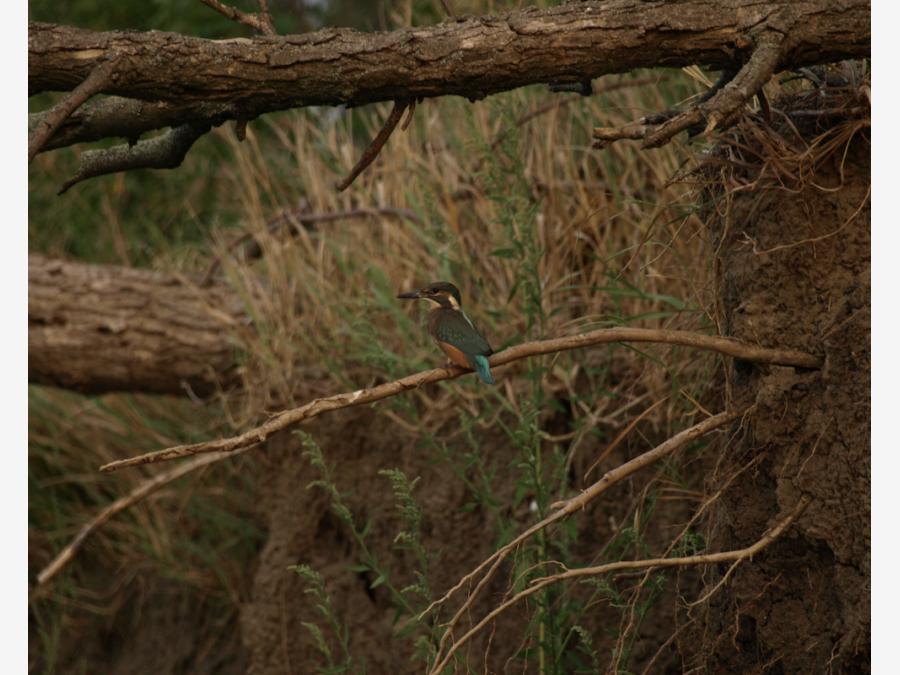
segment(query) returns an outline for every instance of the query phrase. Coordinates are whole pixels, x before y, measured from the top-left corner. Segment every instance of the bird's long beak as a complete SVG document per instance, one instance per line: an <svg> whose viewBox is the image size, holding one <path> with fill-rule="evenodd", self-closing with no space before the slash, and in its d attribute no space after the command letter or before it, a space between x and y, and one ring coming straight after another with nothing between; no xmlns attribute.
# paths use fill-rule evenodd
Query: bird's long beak
<svg viewBox="0 0 900 675"><path fill-rule="evenodd" d="M416 299L421 298L421 290L411 291L399 294L396 298L403 299Z"/></svg>

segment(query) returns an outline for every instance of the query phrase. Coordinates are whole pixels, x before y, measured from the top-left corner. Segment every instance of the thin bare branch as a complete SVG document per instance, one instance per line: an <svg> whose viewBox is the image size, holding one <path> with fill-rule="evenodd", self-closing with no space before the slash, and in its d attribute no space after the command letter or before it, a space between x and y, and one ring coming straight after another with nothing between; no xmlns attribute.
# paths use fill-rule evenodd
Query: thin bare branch
<svg viewBox="0 0 900 675"><path fill-rule="evenodd" d="M552 505L553 513L541 521L530 527L479 564L476 568L464 576L439 599L431 603L420 615L420 619L445 602L489 565L491 566L472 593L470 593L448 624L437 651L442 651L454 627L471 606L480 591L497 570L502 560L526 540L547 527L581 509L611 487L638 471L650 465L708 433L740 417L744 413L736 412L723 412L682 431L651 450L606 473L602 478L575 497Z"/></svg>
<svg viewBox="0 0 900 675"><path fill-rule="evenodd" d="M619 327L621 328L601 329L581 334L520 344L493 355L490 360L491 366L496 367L531 356L577 349L593 345L620 342L655 342L679 345L714 351L748 361L815 369L821 366L821 358L801 351L786 349L771 349L749 344L730 338L702 335L693 332ZM324 413L381 400L430 383L459 377L472 371L455 366L448 366L418 373L368 389L364 389L316 399L296 408L279 413L260 426L235 437L174 447L107 464L101 467L101 471L110 471L132 466L170 460L206 452L229 451L261 443L272 434Z"/></svg>
<svg viewBox="0 0 900 675"><path fill-rule="evenodd" d="M38 574L33 593L39 592L70 563L88 538L114 516L127 509L164 486L197 469L215 463L227 456L234 456L244 450L233 453L211 454L191 460L142 482L127 494L121 497L98 513L90 522L83 526L71 542Z"/></svg>
<svg viewBox="0 0 900 675"><path fill-rule="evenodd" d="M218 0L199 0L204 4L223 15L232 20L252 28L256 31L262 34L272 36L276 35L271 19L266 0L260 0L259 3L261 10L260 14L249 14L223 3Z"/></svg>
<svg viewBox="0 0 900 675"><path fill-rule="evenodd" d="M407 100L399 100L394 102L393 108L381 129L346 178L336 184L336 188L339 192L344 190L374 161L400 121L404 111L409 104Z"/></svg>
<svg viewBox="0 0 900 675"><path fill-rule="evenodd" d="M86 79L47 112L42 114L29 137L28 150L28 158L30 162L68 117L89 98L103 89L110 79L115 67L116 59L112 58L99 64Z"/></svg>
<svg viewBox="0 0 900 675"><path fill-rule="evenodd" d="M632 419L626 427L612 440L598 457L584 473L583 479L586 480L596 466L606 458L630 433L637 424L652 411L667 400L668 396L657 401L649 406L636 417Z"/></svg>
<svg viewBox="0 0 900 675"><path fill-rule="evenodd" d="M736 562L750 559L772 543L798 518L807 507L811 500L808 496L803 496L788 515L779 522L752 545L743 549L710 554L706 554L677 558L660 558L631 561L620 561L592 567L573 569L533 580L530 586L496 607L450 647L440 660L436 658L434 667L429 671L430 675L441 673L456 652L502 613L523 600L550 585L566 580L589 576L596 576L627 569L661 568L713 564L732 561Z"/></svg>
<svg viewBox="0 0 900 675"><path fill-rule="evenodd" d="M317 223L333 222L346 219L367 218L377 218L381 216L387 216L407 220L419 226L424 224L416 213L409 209L393 207L378 207L376 208L360 208L343 211L319 213L308 213L300 209L286 210L273 217L266 223L266 227L269 232L273 232L285 224L294 225L305 228ZM200 282L201 286L208 285L222 264L222 256L217 256L208 267ZM254 232L245 232L237 237L226 246L226 251L231 252L254 237ZM253 249L244 253L245 259L253 259L262 255L258 245Z"/></svg>
<svg viewBox="0 0 900 675"><path fill-rule="evenodd" d="M210 126L206 124L185 124L161 135L132 145L125 144L102 150L87 151L81 157L81 162L77 173L63 184L58 194L62 194L77 183L90 178L113 173L145 168L160 169L171 169L180 166L186 154L195 141L210 130Z"/></svg>

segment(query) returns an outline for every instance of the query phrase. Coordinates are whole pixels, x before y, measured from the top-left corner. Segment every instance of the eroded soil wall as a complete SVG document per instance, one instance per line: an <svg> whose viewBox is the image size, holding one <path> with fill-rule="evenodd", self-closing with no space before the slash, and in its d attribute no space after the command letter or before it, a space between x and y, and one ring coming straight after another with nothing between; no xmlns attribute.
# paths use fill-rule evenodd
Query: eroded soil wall
<svg viewBox="0 0 900 675"><path fill-rule="evenodd" d="M715 186L709 224L715 257L720 332L767 346L793 347L824 356L824 368L814 372L736 362L730 369L727 390L730 406L755 406L724 449L709 482L712 488L755 459L757 463L742 474L713 506L708 550L739 549L753 542L806 495L813 499L808 509L786 535L750 562L740 565L707 605L687 610L687 620L696 619L690 639L681 643L687 666L699 667L702 672L777 673L868 672L869 652L870 536L870 153L867 128L859 128L838 149L811 166L800 163L797 183L770 180L760 166L749 168L752 175ZM707 573L707 590L720 582L728 566ZM737 140L753 144L755 136L738 134Z"/></svg>

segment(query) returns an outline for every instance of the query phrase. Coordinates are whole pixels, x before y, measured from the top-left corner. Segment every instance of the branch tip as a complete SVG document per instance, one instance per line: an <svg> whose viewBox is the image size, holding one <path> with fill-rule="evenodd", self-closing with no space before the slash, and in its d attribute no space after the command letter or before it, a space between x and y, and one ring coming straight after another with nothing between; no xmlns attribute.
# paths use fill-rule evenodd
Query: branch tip
<svg viewBox="0 0 900 675"><path fill-rule="evenodd" d="M395 129L401 118L406 107L410 105L410 100L396 100L392 110L379 132L367 148L358 162L344 179L336 184L336 188L339 192L344 190L351 185L354 181L376 158Z"/></svg>

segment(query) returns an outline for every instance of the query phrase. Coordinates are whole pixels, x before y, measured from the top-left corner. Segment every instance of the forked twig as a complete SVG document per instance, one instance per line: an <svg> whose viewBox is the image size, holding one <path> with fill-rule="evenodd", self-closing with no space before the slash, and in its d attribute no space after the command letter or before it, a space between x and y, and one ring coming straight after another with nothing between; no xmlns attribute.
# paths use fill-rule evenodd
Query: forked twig
<svg viewBox="0 0 900 675"><path fill-rule="evenodd" d="M276 35L269 10L267 0L259 0L260 12L257 14L250 14L225 4L217 0L199 0L204 4L228 18L239 23L252 28L258 32L265 35L272 36Z"/></svg>
<svg viewBox="0 0 900 675"><path fill-rule="evenodd" d="M87 151L82 154L79 167L75 175L64 183L57 194L62 195L73 186L87 179L112 173L148 168L153 169L171 169L180 166L188 151L196 140L208 132L212 126L207 123L187 123L153 138L140 141L135 144L124 144L105 149Z"/></svg>

